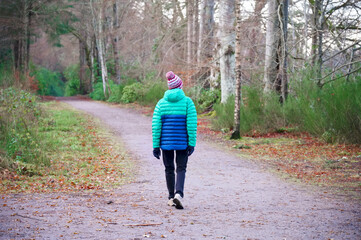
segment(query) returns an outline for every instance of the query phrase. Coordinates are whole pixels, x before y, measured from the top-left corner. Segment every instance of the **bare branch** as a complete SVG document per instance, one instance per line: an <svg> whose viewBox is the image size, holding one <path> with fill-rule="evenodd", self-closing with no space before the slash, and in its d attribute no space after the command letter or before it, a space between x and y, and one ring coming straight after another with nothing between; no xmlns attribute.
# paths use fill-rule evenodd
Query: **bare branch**
<svg viewBox="0 0 361 240"><path fill-rule="evenodd" d="M356 42L346 48L341 50L333 55L323 60L323 62L327 62L329 60L333 58L341 53L342 53L349 49L350 48L351 48L356 45L360 43L361 43L361 40L360 40Z"/></svg>
<svg viewBox="0 0 361 240"><path fill-rule="evenodd" d="M325 85L329 83L344 77L347 76L348 76L356 72L361 70L361 67L358 68L344 75L340 76L336 78L334 78L321 84L320 87L321 88Z"/></svg>

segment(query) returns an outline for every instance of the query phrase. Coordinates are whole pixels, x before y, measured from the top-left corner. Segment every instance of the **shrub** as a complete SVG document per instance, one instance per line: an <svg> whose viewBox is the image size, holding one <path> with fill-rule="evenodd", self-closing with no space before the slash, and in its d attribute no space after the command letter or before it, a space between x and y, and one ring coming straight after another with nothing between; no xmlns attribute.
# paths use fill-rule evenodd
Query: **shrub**
<svg viewBox="0 0 361 240"><path fill-rule="evenodd" d="M140 103L146 105L155 106L160 99L164 96L164 93L167 89L167 87L165 83L160 81L150 84L144 85L142 91L138 91L138 94L142 94L138 97Z"/></svg>
<svg viewBox="0 0 361 240"><path fill-rule="evenodd" d="M226 132L233 129L234 121L234 106L235 100L234 96L232 96L227 99L226 103L218 103L214 105L214 109L216 113L216 117L217 118L213 119L212 124L215 128L215 129L220 130L224 132Z"/></svg>
<svg viewBox="0 0 361 240"><path fill-rule="evenodd" d="M202 113L213 109L213 105L220 102L221 89L205 89L199 86L196 86L186 91L186 95L192 98L196 107L197 111L197 112Z"/></svg>
<svg viewBox="0 0 361 240"><path fill-rule="evenodd" d="M35 77L38 82L38 89L37 93L44 96L63 96L64 94L64 84L59 73L55 72L52 71L43 67L36 66L32 66L32 70L30 74L31 76L35 76Z"/></svg>
<svg viewBox="0 0 361 240"><path fill-rule="evenodd" d="M121 102L122 93L125 86L125 85L122 84L118 85L114 84L110 84L111 88L111 95L108 100L108 102L112 102L119 103Z"/></svg>
<svg viewBox="0 0 361 240"><path fill-rule="evenodd" d="M36 96L24 91L11 88L0 90L0 107L2 110L0 113L0 129L1 135L0 139L1 147L4 149L7 156L11 163L15 163L19 166L20 162L24 163L33 164L37 166L44 164L50 164L43 155L41 149L40 139L38 136L38 127L41 115L41 111L38 105Z"/></svg>
<svg viewBox="0 0 361 240"><path fill-rule="evenodd" d="M103 85L103 83L101 82L97 82L93 88L93 92L91 94L90 92L90 97L95 100L104 101L106 100L106 98L104 94ZM109 83L108 85L110 89L110 96L108 99L109 102L119 102L119 98L118 96L120 89L120 85L115 84L113 81L109 81ZM105 90L108 91L108 90L109 89Z"/></svg>
<svg viewBox="0 0 361 240"><path fill-rule="evenodd" d="M361 143L361 81L352 81L348 82L343 79L327 84L321 89L317 86L315 82L309 79L303 79L303 82L297 82L293 87L296 94L290 96L285 105L285 114L289 123L300 126L301 130L309 132L314 135L320 137L328 142L340 141L339 142Z"/></svg>
<svg viewBox="0 0 361 240"><path fill-rule="evenodd" d="M218 103L220 99L221 91L217 89L211 90L206 90L202 89L199 97L196 101L197 107L198 112L203 112L207 111L211 109L215 103Z"/></svg>
<svg viewBox="0 0 361 240"><path fill-rule="evenodd" d="M240 130L241 134L248 134L255 132L264 133L270 131L274 131L284 126L285 123L281 106L278 100L278 96L271 94L264 94L259 88L255 87L243 86L242 93L243 103L240 110ZM216 112L216 118L213 122L213 126L217 129L225 131L233 129L234 123L234 96L228 98L227 102L224 104L215 104L214 109Z"/></svg>
<svg viewBox="0 0 361 240"><path fill-rule="evenodd" d="M254 86L250 87L245 85L242 90L244 102L241 107L240 114L241 121L240 122L240 130L241 134L246 134L250 133L254 131L261 133L277 130L285 125L281 104L279 102L279 97L275 94L264 94L260 88Z"/></svg>
<svg viewBox="0 0 361 240"><path fill-rule="evenodd" d="M124 87L121 99L122 102L126 103L130 103L134 102L139 98L142 93L144 86L140 83L134 83L130 85Z"/></svg>
<svg viewBox="0 0 361 240"><path fill-rule="evenodd" d="M65 87L65 96L74 96L80 93L81 92L81 88L79 76L79 65L72 65L68 67L67 67L64 72L64 75L67 80Z"/></svg>
<svg viewBox="0 0 361 240"><path fill-rule="evenodd" d="M103 84L102 82L98 82L93 86L93 90L90 94L90 97L95 100L99 100L104 101L105 99L103 88Z"/></svg>
<svg viewBox="0 0 361 240"><path fill-rule="evenodd" d="M9 87L13 85L14 77L12 69L10 65L11 64L1 63L0 64L0 87Z"/></svg>

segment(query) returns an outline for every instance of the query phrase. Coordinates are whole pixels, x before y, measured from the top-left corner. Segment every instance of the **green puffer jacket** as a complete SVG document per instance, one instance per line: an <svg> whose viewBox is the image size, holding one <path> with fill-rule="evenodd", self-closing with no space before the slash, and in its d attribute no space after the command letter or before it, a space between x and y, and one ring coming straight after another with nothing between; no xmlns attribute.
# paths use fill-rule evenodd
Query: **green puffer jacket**
<svg viewBox="0 0 361 240"><path fill-rule="evenodd" d="M184 94L183 89L173 89L165 92L164 96L157 104L154 111L152 122L153 144L153 148L157 148L159 147L164 150L184 150L189 146L196 146L197 124L197 114L195 106L192 100Z"/></svg>

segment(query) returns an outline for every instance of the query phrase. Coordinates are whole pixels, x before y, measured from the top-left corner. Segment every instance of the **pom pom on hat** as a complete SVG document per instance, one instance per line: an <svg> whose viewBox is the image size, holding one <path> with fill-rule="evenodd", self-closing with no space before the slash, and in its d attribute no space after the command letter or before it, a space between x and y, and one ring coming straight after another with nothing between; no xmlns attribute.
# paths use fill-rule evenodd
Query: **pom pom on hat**
<svg viewBox="0 0 361 240"><path fill-rule="evenodd" d="M182 89L183 85L183 83L180 77L175 74L171 71L170 71L166 73L166 75L168 82L168 88L171 89L175 89L177 88Z"/></svg>

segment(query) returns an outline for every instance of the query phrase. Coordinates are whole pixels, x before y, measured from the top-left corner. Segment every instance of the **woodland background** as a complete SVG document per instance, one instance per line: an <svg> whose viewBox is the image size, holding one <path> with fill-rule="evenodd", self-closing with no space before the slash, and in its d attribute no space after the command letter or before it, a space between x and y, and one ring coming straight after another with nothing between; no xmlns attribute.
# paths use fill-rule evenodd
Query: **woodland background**
<svg viewBox="0 0 361 240"><path fill-rule="evenodd" d="M135 102L153 107L167 88L165 73L172 70L185 81L185 91L194 101L200 116L209 117L213 128L229 134L236 139L242 136L255 136L272 132L306 132L326 142L335 143L361 144L361 6L358 0L191 0L132 0L64 0L60 1L44 0L0 0L0 65L1 153L12 159L28 159L41 155L41 151L33 151L37 142L37 127L41 122L41 110L34 94L42 96L62 96L89 95L92 99L121 103Z"/></svg>

